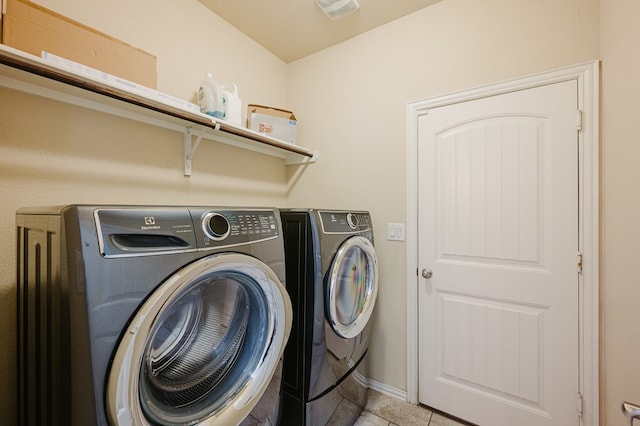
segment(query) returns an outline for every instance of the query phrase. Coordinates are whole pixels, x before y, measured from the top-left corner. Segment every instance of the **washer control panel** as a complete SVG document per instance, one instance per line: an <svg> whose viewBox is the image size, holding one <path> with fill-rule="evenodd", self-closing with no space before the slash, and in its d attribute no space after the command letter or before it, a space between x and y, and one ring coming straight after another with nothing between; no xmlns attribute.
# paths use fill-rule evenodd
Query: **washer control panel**
<svg viewBox="0 0 640 426"><path fill-rule="evenodd" d="M323 232L328 234L335 233L350 233L366 231L372 228L370 213L364 212L330 211L318 211Z"/></svg>
<svg viewBox="0 0 640 426"><path fill-rule="evenodd" d="M232 246L266 240L278 237L280 232L278 225L277 213L273 210L217 210L195 209L190 209L194 224L200 223L200 226L195 225L197 244L199 248L210 248L224 246Z"/></svg>
<svg viewBox="0 0 640 426"><path fill-rule="evenodd" d="M93 212L98 232L98 241L101 254L105 257L120 257L143 256L237 246L277 238L280 234L279 220L277 211L272 209L255 210L229 209L210 207L124 207L98 208Z"/></svg>

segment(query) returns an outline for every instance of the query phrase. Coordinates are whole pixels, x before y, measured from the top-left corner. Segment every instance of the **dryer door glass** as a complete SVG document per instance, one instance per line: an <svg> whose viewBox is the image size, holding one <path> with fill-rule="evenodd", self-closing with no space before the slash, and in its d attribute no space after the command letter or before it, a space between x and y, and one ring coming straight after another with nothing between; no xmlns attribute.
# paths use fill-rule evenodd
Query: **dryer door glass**
<svg viewBox="0 0 640 426"><path fill-rule="evenodd" d="M280 329L286 324L281 288L275 275L263 264L247 256L233 255L219 255L201 260L179 272L159 288L142 307L131 323L137 328L136 335L129 344L125 336L119 352L133 350L140 353L127 360L132 364L119 367L129 369L131 376L117 379L137 383L137 387L130 385L128 395L122 395L131 406L130 410L135 412L148 423L166 425L195 423L216 415L222 420L225 409L234 404L239 395L249 389L246 399L251 399L263 386L252 381L269 381L272 375L260 373L266 360L271 360L270 352L280 353L282 349L272 345L283 339ZM242 263L219 260L230 256L243 257ZM135 388L136 400L130 401L130 395ZM122 376L112 371L112 375Z"/></svg>
<svg viewBox="0 0 640 426"><path fill-rule="evenodd" d="M327 286L327 312L328 320L335 332L340 336L346 338L351 338L360 334L366 325L372 313L376 300L378 287L377 276L377 258L371 242L366 238L358 236L349 239L340 247L329 270Z"/></svg>

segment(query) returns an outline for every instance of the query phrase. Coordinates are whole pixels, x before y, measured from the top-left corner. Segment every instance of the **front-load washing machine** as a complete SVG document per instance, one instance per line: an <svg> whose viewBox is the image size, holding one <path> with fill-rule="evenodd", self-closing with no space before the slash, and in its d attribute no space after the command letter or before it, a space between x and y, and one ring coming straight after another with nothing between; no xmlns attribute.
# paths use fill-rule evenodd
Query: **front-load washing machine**
<svg viewBox="0 0 640 426"><path fill-rule="evenodd" d="M312 425L319 426L327 424L350 425L358 418L367 401L366 359L372 315L378 291L378 260L374 249L372 225L369 213L357 211L293 210L280 210L284 236L287 280L286 287L291 298L293 310L293 328L284 355L281 425Z"/></svg>
<svg viewBox="0 0 640 426"><path fill-rule="evenodd" d="M279 397L268 397L268 388L279 394L280 387L272 385L291 326L291 305L284 286L284 256L281 224L277 209L252 208L97 206L68 206L59 208L23 209L16 214L18 233L18 415L20 424L88 425L209 424L231 425L262 422L251 417L265 414L264 423L276 423ZM277 402L277 406L255 408L265 399Z"/></svg>

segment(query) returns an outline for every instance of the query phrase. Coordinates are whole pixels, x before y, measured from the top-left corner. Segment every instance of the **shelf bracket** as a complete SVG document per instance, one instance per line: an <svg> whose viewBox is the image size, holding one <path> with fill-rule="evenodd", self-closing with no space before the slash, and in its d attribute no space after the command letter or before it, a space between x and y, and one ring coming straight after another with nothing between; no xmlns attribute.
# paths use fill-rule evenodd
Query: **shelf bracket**
<svg viewBox="0 0 640 426"><path fill-rule="evenodd" d="M317 160L319 155L318 151L314 151L312 157L307 157L299 159L289 159L285 160L285 165L289 166L292 165L306 165L315 163Z"/></svg>
<svg viewBox="0 0 640 426"><path fill-rule="evenodd" d="M192 174L192 160L205 132L205 128L201 128L197 133L193 131L192 127L187 127L183 135L184 155L184 176L189 178ZM192 137L194 134L196 137L195 141L192 145ZM219 123L216 123L216 130L220 129L219 128Z"/></svg>

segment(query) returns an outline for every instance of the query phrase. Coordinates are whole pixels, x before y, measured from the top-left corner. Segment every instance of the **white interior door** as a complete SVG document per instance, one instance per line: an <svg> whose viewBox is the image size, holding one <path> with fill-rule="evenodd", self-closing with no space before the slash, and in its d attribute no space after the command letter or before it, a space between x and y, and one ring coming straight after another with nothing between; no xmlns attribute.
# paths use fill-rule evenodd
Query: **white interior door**
<svg viewBox="0 0 640 426"><path fill-rule="evenodd" d="M576 125L578 94L576 80L571 80L430 109L418 118L418 268L432 277L420 279L418 291L419 365L418 401L481 425L562 426L579 424L577 393L579 388L578 341L578 285L577 256L579 244L578 189L578 131Z"/></svg>

